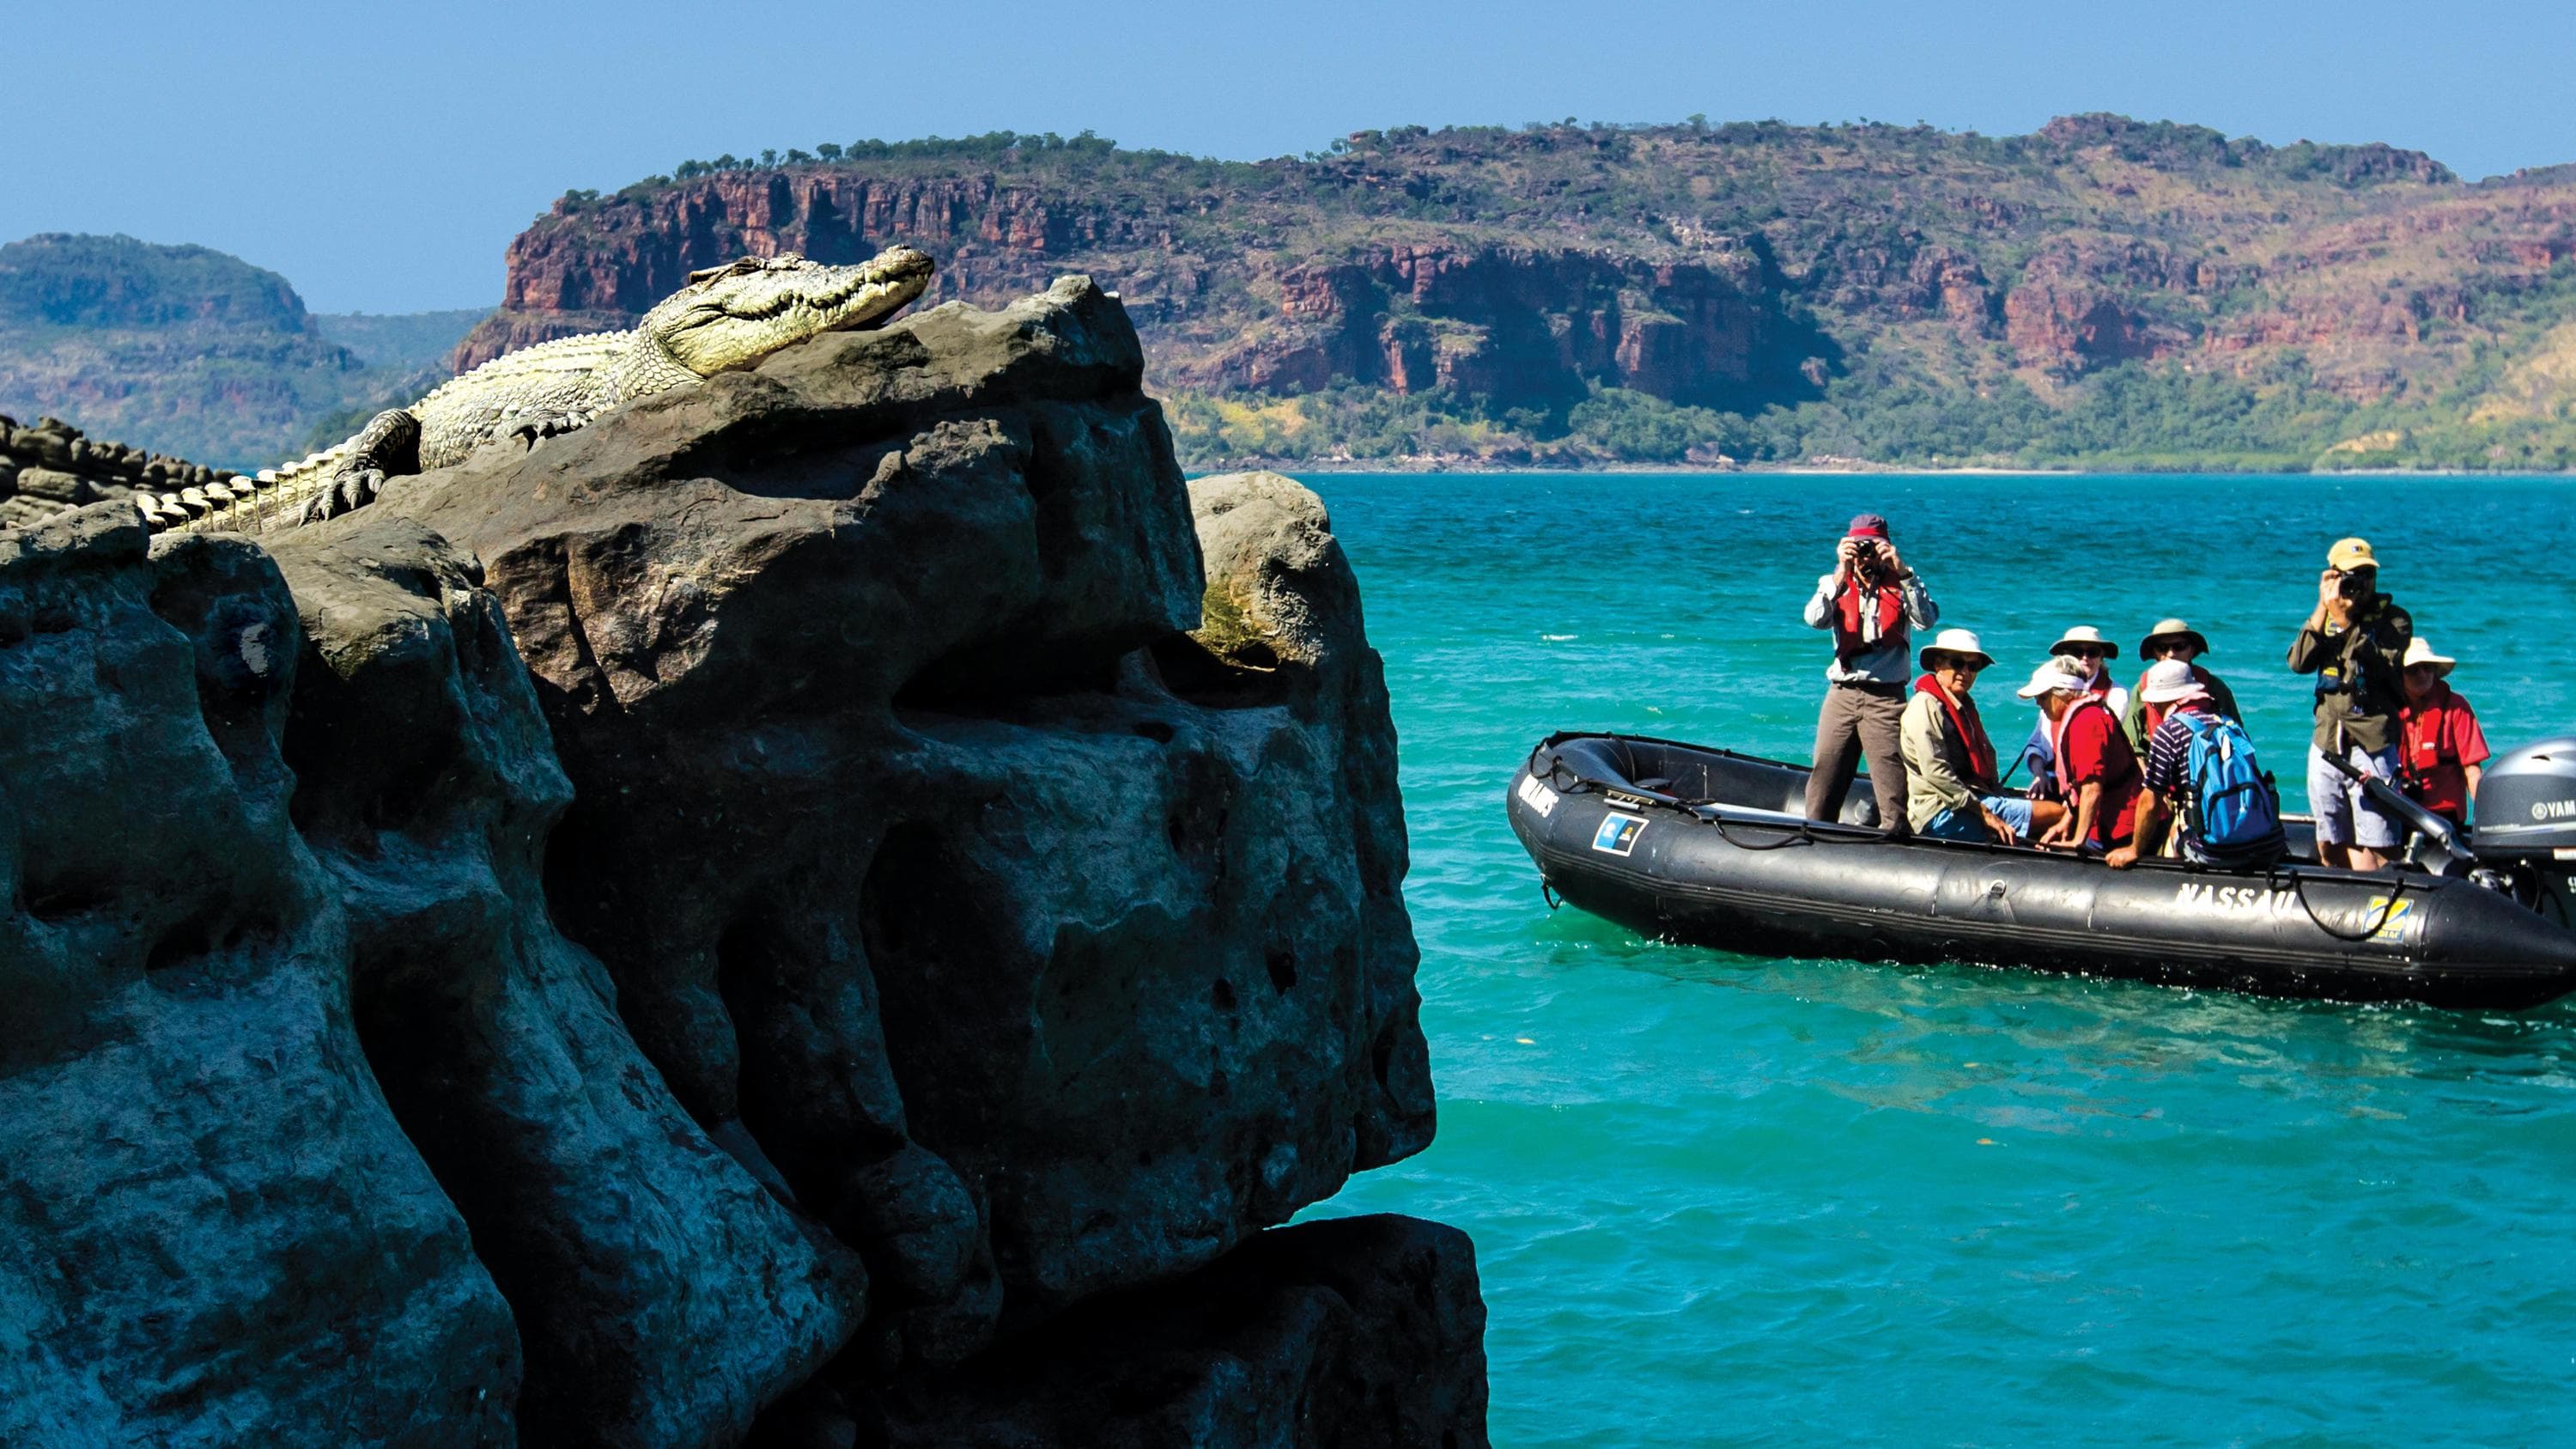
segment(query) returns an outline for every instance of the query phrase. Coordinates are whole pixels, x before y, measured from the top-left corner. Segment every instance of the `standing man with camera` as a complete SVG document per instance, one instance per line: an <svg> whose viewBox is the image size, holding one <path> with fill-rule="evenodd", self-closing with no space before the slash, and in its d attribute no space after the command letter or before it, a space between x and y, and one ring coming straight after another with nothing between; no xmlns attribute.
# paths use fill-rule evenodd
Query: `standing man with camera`
<svg viewBox="0 0 2576 1449"><path fill-rule="evenodd" d="M2357 537L2334 543L2319 581L2318 603L2289 649L2288 664L2293 672L2317 676L2308 790L2322 864L2369 871L2382 868L2402 840L2405 827L2368 798L2363 788L2327 764L2328 756L2342 757L2367 776L2393 784L2399 767L2400 709L2405 703L2403 660L2412 637L2412 618L2377 588L2378 566L2369 543Z"/></svg>
<svg viewBox="0 0 2576 1449"><path fill-rule="evenodd" d="M1907 833L1907 773L1902 753L1901 728L1912 664L1911 630L1932 628L1939 613L1922 580L1900 559L1883 516L1866 512L1855 517L1837 546L1835 570L1821 577L1803 613L1808 626L1832 631L1835 656L1826 669L1828 687L1820 714L1805 807L1809 819L1836 820L1861 758L1867 758L1880 826L1894 835Z"/></svg>

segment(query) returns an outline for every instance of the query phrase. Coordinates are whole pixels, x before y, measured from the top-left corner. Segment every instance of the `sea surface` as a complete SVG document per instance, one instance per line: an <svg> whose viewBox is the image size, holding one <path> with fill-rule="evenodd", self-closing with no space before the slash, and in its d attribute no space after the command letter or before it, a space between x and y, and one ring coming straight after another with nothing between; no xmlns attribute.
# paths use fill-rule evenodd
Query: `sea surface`
<svg viewBox="0 0 2576 1449"><path fill-rule="evenodd" d="M1555 728L1608 728L1806 758L1828 645L1798 614L1850 514L1883 511L1951 624L1977 630L1999 662L1978 692L1999 741L2026 715L2009 692L2066 624L2094 623L2122 643L2119 679L2134 679L2136 640L2162 615L2200 627L2296 809L2309 697L2281 663L2333 538L2361 533L2498 748L2576 729L2576 483L2508 478L1311 475L1358 570L1398 724L1424 1012L1440 1097L1438 1141L1415 1159L1360 1177L1316 1214L1397 1210L1458 1224L1475 1238L1488 1308L1494 1440L1508 1446L1739 1443L2565 1444L2576 1441L2576 1006L2507 1014L2307 1004L2016 972L1763 959L1654 943L1572 910L1551 913L1504 817L1504 783L1534 741Z"/></svg>

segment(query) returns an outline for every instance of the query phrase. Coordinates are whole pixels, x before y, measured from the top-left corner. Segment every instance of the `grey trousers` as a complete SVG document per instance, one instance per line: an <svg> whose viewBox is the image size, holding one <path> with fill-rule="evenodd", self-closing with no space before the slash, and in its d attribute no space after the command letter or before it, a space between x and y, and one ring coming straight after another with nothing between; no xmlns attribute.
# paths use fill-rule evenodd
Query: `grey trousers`
<svg viewBox="0 0 2576 1449"><path fill-rule="evenodd" d="M1813 754L1814 765L1807 789L1805 813L1811 820L1837 820L1861 758L1866 757L1881 828L1900 835L1908 832L1906 808L1907 776L1901 750L1901 722L1906 700L1905 685L1830 684L1820 713Z"/></svg>

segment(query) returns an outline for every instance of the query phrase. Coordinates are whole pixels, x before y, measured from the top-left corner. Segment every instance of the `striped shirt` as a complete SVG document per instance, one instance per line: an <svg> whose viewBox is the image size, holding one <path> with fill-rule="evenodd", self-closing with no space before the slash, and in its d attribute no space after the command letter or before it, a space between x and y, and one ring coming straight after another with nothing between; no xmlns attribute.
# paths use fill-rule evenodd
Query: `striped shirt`
<svg viewBox="0 0 2576 1449"><path fill-rule="evenodd" d="M2182 721L2186 715L2213 716L2205 700L2195 699L2175 703L2150 738L2145 775L2145 786L2170 801L2180 798L2189 784L2186 774L2192 733Z"/></svg>

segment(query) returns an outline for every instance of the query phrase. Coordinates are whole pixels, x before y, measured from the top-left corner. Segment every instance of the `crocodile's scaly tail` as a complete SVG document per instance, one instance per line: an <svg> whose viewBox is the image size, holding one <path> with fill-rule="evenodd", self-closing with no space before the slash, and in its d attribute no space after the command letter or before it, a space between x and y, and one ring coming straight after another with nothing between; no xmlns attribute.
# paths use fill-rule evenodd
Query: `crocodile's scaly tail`
<svg viewBox="0 0 2576 1449"><path fill-rule="evenodd" d="M305 502L331 479L352 448L354 438L290 464L221 482L164 493L134 495L151 532L222 531L261 533L277 518L298 516Z"/></svg>

